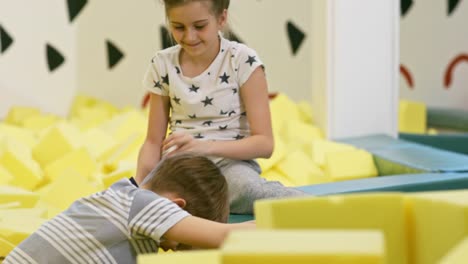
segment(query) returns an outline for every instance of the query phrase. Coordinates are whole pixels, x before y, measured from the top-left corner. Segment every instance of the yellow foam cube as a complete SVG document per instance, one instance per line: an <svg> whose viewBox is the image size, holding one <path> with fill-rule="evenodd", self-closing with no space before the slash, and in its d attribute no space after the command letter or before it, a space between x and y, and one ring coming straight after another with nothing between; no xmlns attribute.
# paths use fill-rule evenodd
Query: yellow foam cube
<svg viewBox="0 0 468 264"><path fill-rule="evenodd" d="M259 228L276 229L373 229L381 230L385 236L387 257L387 263L395 263L404 264L408 263L408 246L407 242L405 206L403 195L398 193L367 193L365 194L359 194L337 195L325 197L314 197L294 198L270 200L259 200L254 204L254 208L256 219L256 223Z"/></svg>
<svg viewBox="0 0 468 264"><path fill-rule="evenodd" d="M289 97L282 93L278 93L270 102L270 106L272 122L273 127L274 131L280 131L284 127L284 123L289 120L300 120L300 114L297 106L295 102L290 99Z"/></svg>
<svg viewBox="0 0 468 264"><path fill-rule="evenodd" d="M287 144L289 148L298 149L296 148L301 148L302 145L307 144L312 144L312 141L319 139L324 139L322 131L317 127L310 124L307 124L300 120L292 120L286 121L286 125L282 132L282 136Z"/></svg>
<svg viewBox="0 0 468 264"><path fill-rule="evenodd" d="M43 173L39 165L36 161L32 159L31 150L26 146L21 143L14 140L9 140L6 142L4 142L3 150L0 154L0 163L13 177L9 183L12 185L18 186L30 190L32 190L43 181Z"/></svg>
<svg viewBox="0 0 468 264"><path fill-rule="evenodd" d="M53 181L48 188L41 197L41 201L42 201L58 209L64 210L70 206L74 201L78 199L89 195L99 191L97 187L81 176L73 170L69 169L62 174Z"/></svg>
<svg viewBox="0 0 468 264"><path fill-rule="evenodd" d="M82 135L80 131L74 126L70 124L66 123L60 123L50 128L40 139L38 143L32 150L34 158L39 162L42 167L44 167L49 163L76 149L82 145Z"/></svg>
<svg viewBox="0 0 468 264"><path fill-rule="evenodd" d="M38 115L42 114L41 113L40 109L35 107L18 106L15 106L11 107L7 114L5 118L5 122L15 125L21 125L22 121L27 118L33 116Z"/></svg>
<svg viewBox="0 0 468 264"><path fill-rule="evenodd" d="M54 115L50 114L47 114L43 115L37 115L24 119L21 126L32 131L40 132L41 131L53 125L58 122L60 118Z"/></svg>
<svg viewBox="0 0 468 264"><path fill-rule="evenodd" d="M457 245L446 254L438 263L441 264L464 264L468 263L468 238L465 238Z"/></svg>
<svg viewBox="0 0 468 264"><path fill-rule="evenodd" d="M14 245L18 245L20 243L26 238L36 231L46 220L46 219L32 217L26 218L17 217L19 218L11 217L13 218L5 218L0 220L0 237L6 240Z"/></svg>
<svg viewBox="0 0 468 264"><path fill-rule="evenodd" d="M31 208L36 204L39 199L39 195L35 193L18 187L10 186L0 186L0 205L5 204L14 204L14 206L8 206L8 208L14 208L18 207L25 208Z"/></svg>
<svg viewBox="0 0 468 264"><path fill-rule="evenodd" d="M271 157L269 159L259 158L255 160L259 163L259 165L262 170L268 170L271 168L281 160L285 158L288 153L285 144L282 139L278 136L274 136L274 150Z"/></svg>
<svg viewBox="0 0 468 264"><path fill-rule="evenodd" d="M198 264L222 264L220 251L216 250L197 250L199 251L185 252L177 252L169 254L144 254L138 255L137 260L137 264L151 264L155 263L162 264Z"/></svg>
<svg viewBox="0 0 468 264"><path fill-rule="evenodd" d="M426 112L427 112L426 106L424 103L420 102L405 100L400 100L399 105L399 114L398 112L399 121L398 119L399 132L412 133L425 133L427 125L427 116Z"/></svg>
<svg viewBox="0 0 468 264"><path fill-rule="evenodd" d="M282 173L275 169L270 169L266 171L262 171L261 176L264 178L269 181L277 181L281 183L285 186L292 187L297 186L296 184L291 181L288 177L282 174Z"/></svg>
<svg viewBox="0 0 468 264"><path fill-rule="evenodd" d="M46 217L47 213L48 212L44 209L40 208L16 208L12 209L0 209L0 219L11 218L29 218L31 217L42 218Z"/></svg>
<svg viewBox="0 0 468 264"><path fill-rule="evenodd" d="M14 249L15 245L14 245L8 241L2 238L0 238L0 263L4 257L5 257Z"/></svg>
<svg viewBox="0 0 468 264"><path fill-rule="evenodd" d="M329 180L325 178L324 173L318 166L314 164L312 160L302 151L294 151L281 161L275 165L274 169L275 168L284 175L292 182L297 186L303 185L307 185L319 183L328 182Z"/></svg>
<svg viewBox="0 0 468 264"><path fill-rule="evenodd" d="M310 103L303 100L302 100L298 102L297 107L299 111L301 120L305 123L309 124L313 124L314 122L313 111L312 106Z"/></svg>
<svg viewBox="0 0 468 264"><path fill-rule="evenodd" d="M84 145L88 150L92 156L96 159L101 156L106 152L111 150L111 149L117 147L118 143L110 134L98 128L93 128L84 132L83 137Z"/></svg>
<svg viewBox="0 0 468 264"><path fill-rule="evenodd" d="M147 120L144 116L142 112L134 110L133 111L129 111L116 115L111 119L109 121L105 122L99 126L102 129L113 136L118 142L125 140L130 136L134 134L146 134L147 126Z"/></svg>
<svg viewBox="0 0 468 264"><path fill-rule="evenodd" d="M408 194L407 200L409 211L409 227L410 241L412 263L419 264L423 264L437 263L444 255L465 238L468 234L468 190L460 190L458 191L443 191L416 193Z"/></svg>
<svg viewBox="0 0 468 264"><path fill-rule="evenodd" d="M139 152L141 146L145 140L146 134L142 133L136 132L121 142L113 148L103 153L97 160L107 163L116 164L121 161L126 159L130 156L134 154L135 152Z"/></svg>
<svg viewBox="0 0 468 264"><path fill-rule="evenodd" d="M93 172L97 169L97 165L94 159L93 159L86 148L82 147L72 151L57 159L45 166L44 171L45 175L51 182L68 170L71 169L85 179L90 180Z"/></svg>
<svg viewBox="0 0 468 264"><path fill-rule="evenodd" d="M328 178L329 178L333 181L338 181L355 179L362 178L374 177L378 175L378 172L374 162L372 154L364 150L358 149L351 150L336 152L330 152L325 154L325 159L324 170Z"/></svg>
<svg viewBox="0 0 468 264"><path fill-rule="evenodd" d="M33 131L28 130L24 128L6 124L7 123L0 123L0 135L2 135L8 140L12 139L18 142L22 142L25 145L31 148L36 145L38 140L37 137Z"/></svg>
<svg viewBox="0 0 468 264"><path fill-rule="evenodd" d="M13 179L13 175L1 165L0 166L0 185L6 185L10 183Z"/></svg>
<svg viewBox="0 0 468 264"><path fill-rule="evenodd" d="M323 167L325 164L325 158L327 153L330 153L343 151L354 150L355 148L354 146L347 144L340 143L324 140L314 140L312 144L312 156L313 160L318 166Z"/></svg>
<svg viewBox="0 0 468 264"><path fill-rule="evenodd" d="M222 247L222 259L224 264L280 264L284 263L305 264L314 263L321 264L358 264L385 263L385 242L382 233L378 231L364 230L356 231L340 230L250 230L248 231L237 231L231 232Z"/></svg>

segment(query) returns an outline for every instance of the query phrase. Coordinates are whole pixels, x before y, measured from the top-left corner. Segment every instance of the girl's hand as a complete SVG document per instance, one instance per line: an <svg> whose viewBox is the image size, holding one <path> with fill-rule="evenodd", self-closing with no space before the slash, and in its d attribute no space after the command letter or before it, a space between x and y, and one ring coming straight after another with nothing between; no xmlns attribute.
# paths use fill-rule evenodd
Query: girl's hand
<svg viewBox="0 0 468 264"><path fill-rule="evenodd" d="M163 146L162 151L163 155L170 155L188 152L197 154L208 155L208 146L207 146L209 142L197 140L190 134L183 132L175 132L166 138L163 142Z"/></svg>

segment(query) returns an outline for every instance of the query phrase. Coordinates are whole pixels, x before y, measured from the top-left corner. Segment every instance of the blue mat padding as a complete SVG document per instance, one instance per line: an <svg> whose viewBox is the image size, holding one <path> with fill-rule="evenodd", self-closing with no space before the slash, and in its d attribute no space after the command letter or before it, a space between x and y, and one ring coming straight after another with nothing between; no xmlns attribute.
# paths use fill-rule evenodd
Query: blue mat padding
<svg viewBox="0 0 468 264"><path fill-rule="evenodd" d="M398 139L383 135L373 135L369 136L353 138L340 140L340 142L351 144L359 148L362 148L370 152L375 156L397 163L405 165L413 168L430 172L468 172L468 155L453 152Z"/></svg>

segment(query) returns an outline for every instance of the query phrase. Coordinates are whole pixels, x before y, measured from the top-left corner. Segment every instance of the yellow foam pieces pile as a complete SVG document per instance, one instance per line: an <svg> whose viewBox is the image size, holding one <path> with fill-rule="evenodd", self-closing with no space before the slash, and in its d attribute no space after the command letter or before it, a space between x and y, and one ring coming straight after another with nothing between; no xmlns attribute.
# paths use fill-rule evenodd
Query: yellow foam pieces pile
<svg viewBox="0 0 468 264"><path fill-rule="evenodd" d="M363 150L359 150L350 145L325 140L322 131L313 124L313 118L311 105L304 101L296 103L283 94L278 94L270 103L275 144L275 149L270 159L257 159L262 169L262 176L268 180L279 181L287 186L295 186L317 184L344 180L378 176L378 172L376 168L371 154Z"/></svg>
<svg viewBox="0 0 468 264"><path fill-rule="evenodd" d="M399 105L398 122L399 132L412 133L419 133L423 134L426 133L427 127L427 113L426 105L421 102L406 100L400 100Z"/></svg>
<svg viewBox="0 0 468 264"><path fill-rule="evenodd" d="M68 118L62 118L43 112L36 108L18 106L12 107L0 126L0 244L16 246L21 240L37 229L39 225L65 209L75 200L104 189L120 179L134 176L136 169L136 158L146 132L146 111L128 107L120 109L104 101L82 95L78 95L75 99Z"/></svg>
<svg viewBox="0 0 468 264"><path fill-rule="evenodd" d="M386 263L415 264L456 263L468 263L466 251L468 243L468 190L460 190L456 191L445 191L414 193L375 193L336 195L324 197L317 197L291 198L279 200L264 200L256 202L255 207L256 222L258 228L271 230L312 229L329 230L338 229L353 230L370 229L379 230L384 234L386 251Z"/></svg>
<svg viewBox="0 0 468 264"><path fill-rule="evenodd" d="M199 250L197 251L178 252L167 254L149 254L139 255L137 259L137 264L151 264L155 263L162 264L221 264L221 252L218 250Z"/></svg>

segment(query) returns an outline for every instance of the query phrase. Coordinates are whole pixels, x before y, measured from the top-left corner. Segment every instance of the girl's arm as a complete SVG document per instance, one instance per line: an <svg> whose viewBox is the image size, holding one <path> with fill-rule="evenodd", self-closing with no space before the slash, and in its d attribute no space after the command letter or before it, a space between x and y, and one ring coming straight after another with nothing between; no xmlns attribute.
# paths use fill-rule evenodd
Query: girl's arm
<svg viewBox="0 0 468 264"><path fill-rule="evenodd" d="M169 97L155 94L151 94L149 104L150 109L149 110L148 125L146 138L140 150L137 163L136 182L141 183L148 173L154 168L161 158L161 149L162 143L166 135L169 117Z"/></svg>
<svg viewBox="0 0 468 264"><path fill-rule="evenodd" d="M251 221L241 223L229 224L220 223L216 222L193 216L188 216L180 221L172 227L164 234L164 238L184 244L193 246L194 247L207 249L210 248L216 248L220 247L230 231L238 229L251 229L255 228L255 223Z"/></svg>
<svg viewBox="0 0 468 264"><path fill-rule="evenodd" d="M188 151L208 155L218 156L227 158L245 160L259 158L269 158L272 154L274 145L269 104L267 84L264 72L262 68L258 67L251 75L245 84L241 87L240 92L241 98L244 104L251 132L251 136L239 140L225 141L202 141L194 139L191 135L183 133L175 133L169 137L164 143L163 150L169 149L173 146L177 146L177 149L170 154Z"/></svg>

